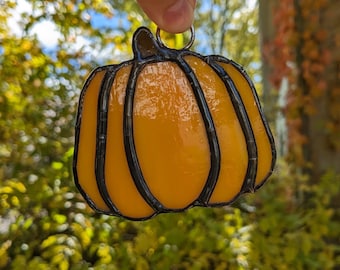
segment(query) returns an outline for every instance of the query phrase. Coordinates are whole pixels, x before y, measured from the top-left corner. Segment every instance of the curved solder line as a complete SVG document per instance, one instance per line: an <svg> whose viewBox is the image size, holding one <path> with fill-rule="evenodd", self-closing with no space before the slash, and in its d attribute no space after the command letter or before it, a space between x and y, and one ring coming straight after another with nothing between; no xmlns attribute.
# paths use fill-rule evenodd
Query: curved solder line
<svg viewBox="0 0 340 270"><path fill-rule="evenodd" d="M272 157L271 169L261 182L261 183L254 187L254 191L255 191L261 187L266 181L272 173L274 169L276 161L277 156L276 152L274 136L271 132L269 125L265 117L263 112L262 107L257 94L256 93L255 87L251 79L242 66L230 59L228 59L222 56L217 55L213 55L208 57L217 62L221 62L223 63L230 64L236 68L242 75L246 80L252 92L252 94L259 112L263 124L265 128L266 133L268 137L269 141L271 147Z"/></svg>
<svg viewBox="0 0 340 270"><path fill-rule="evenodd" d="M109 100L110 93L116 74L118 68L112 69L106 72L102 81L98 98L97 121L96 147L95 164L95 172L97 185L100 193L104 201L110 209L112 211L117 215L121 215L119 211L112 201L106 186L105 171L105 164L107 137L107 128Z"/></svg>
<svg viewBox="0 0 340 270"><path fill-rule="evenodd" d="M187 62L183 58L180 53L176 58L176 62L183 71L191 85L192 90L194 95L202 117L205 127L210 150L210 168L208 176L204 187L201 193L198 198L194 204L206 206L208 203L213 191L215 187L219 176L221 163L221 156L219 143L216 130L212 116L209 107L205 98L203 90L193 70ZM186 55L192 55L198 57L196 54L186 53Z"/></svg>
<svg viewBox="0 0 340 270"><path fill-rule="evenodd" d="M240 124L245 137L247 147L248 155L248 165L246 175L240 193L249 192L254 192L255 181L257 172L258 159L257 146L255 141L255 137L252 129L250 121L241 97L236 87L227 72L208 56L206 57L206 61L215 71L223 81L227 89L229 95L231 99L232 103Z"/></svg>
<svg viewBox="0 0 340 270"><path fill-rule="evenodd" d="M138 163L138 159L133 140L132 121L133 99L137 78L142 68L147 64L154 62L170 61L176 63L182 70L186 76L190 84L202 117L205 127L209 145L210 151L211 166L209 172L204 188L198 198L187 207L195 205L207 205L211 195L217 182L220 170L220 159L221 161L220 150L217 135L213 120L201 86L197 78L189 64L183 59L182 55L188 54L202 58L196 54L192 53L188 50L176 50L168 48L163 43L157 43L150 31L146 28L141 28L135 34L133 38L133 49L136 61L130 75L129 84L126 95L130 97L125 99L125 107L132 115L128 116L124 113L126 120L124 126L127 130L124 130L124 135L126 131L130 134L126 138L127 152L134 151L129 158L129 163L132 167L131 171L136 182L137 187L146 201L158 207L158 211L164 211L164 208L151 193L143 177Z"/></svg>
<svg viewBox="0 0 340 270"><path fill-rule="evenodd" d="M130 75L126 89L126 93L124 107L123 118L123 122L124 144L127 160L131 175L138 190L144 199L157 213L164 212L165 210L164 206L153 196L145 180L139 163L134 141L133 118L134 97L135 95L138 76L143 68L144 64L140 62L134 62L131 71Z"/></svg>
<svg viewBox="0 0 340 270"><path fill-rule="evenodd" d="M94 69L87 79L83 87L80 95L76 121L75 128L75 142L73 160L73 169L74 181L77 188L80 192L83 197L92 209L99 213L111 215L111 212L100 209L97 206L91 198L85 191L80 184L79 181L77 169L79 144L82 118L83 106L84 101L87 90L90 83L97 74L97 73L107 69L114 68L115 66L116 65L112 65L108 66L104 66Z"/></svg>
<svg viewBox="0 0 340 270"><path fill-rule="evenodd" d="M164 207L152 194L143 176L138 160L138 156L136 152L133 134L133 102L136 89L137 78L144 66L151 63L167 61L176 62L186 75L191 85L192 89L198 89L194 93L195 97L204 120L210 147L211 155L211 167L207 181L204 190L197 200L193 202L186 208L190 207L199 200L198 204L205 205L209 199L213 189L216 184L220 167L220 152L216 132L210 112L205 100L203 92L196 77L191 68L183 59L180 55L182 51L170 49L157 43L150 31L146 28L141 27L135 34L133 38L134 63L131 71L126 92L124 108L124 118L123 122L124 130L124 144L129 167L136 186L138 190L147 203L158 213L165 212L175 212L183 209L169 210Z"/></svg>

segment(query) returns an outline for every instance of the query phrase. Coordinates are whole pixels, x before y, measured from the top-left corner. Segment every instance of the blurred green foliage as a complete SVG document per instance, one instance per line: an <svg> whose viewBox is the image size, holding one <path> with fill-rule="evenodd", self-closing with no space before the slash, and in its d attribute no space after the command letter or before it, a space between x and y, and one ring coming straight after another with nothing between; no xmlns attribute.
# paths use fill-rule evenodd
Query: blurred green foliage
<svg viewBox="0 0 340 270"><path fill-rule="evenodd" d="M59 1L30 1L35 13L24 12L20 19L22 34L9 32L10 15L18 3L13 0L6 0L6 5L0 9L0 198L0 269L75 269L291 269L333 269L340 266L340 224L334 217L331 200L339 194L339 177L331 173L324 176L317 185L310 185L307 178L285 163L279 164L271 180L255 195L248 195L240 199L235 206L215 209L194 208L179 214L164 214L146 222L131 222L119 218L96 215L86 204L73 185L72 166L74 121L79 91L88 72L99 63L114 61L111 56L118 50L122 56L131 54L129 39L133 32L140 24L149 25L142 17L134 1L112 1L108 4L99 0L89 2ZM56 46L48 51L30 31L35 24L47 19L54 22L62 34ZM128 26L118 25L114 31L104 27L97 29L91 26L91 20L84 19L93 10L109 18L118 14L118 10L126 10L121 15L130 22ZM74 34L89 37L88 45L74 50ZM246 46L254 49L256 30L249 39L245 31L232 34L232 40L241 35L246 35L242 40L252 42ZM102 59L91 56L88 51L108 47L107 56ZM186 41L166 35L165 40L171 45L180 47ZM247 51L245 62L257 62L259 57L258 52ZM197 13L197 24L203 27L207 11ZM230 56L242 63L242 54L230 51ZM224 1L215 1L225 11L233 6L226 7ZM244 1L234 0L229 2L238 8ZM240 30L245 28L244 21L237 15ZM256 16L255 12L247 15Z"/></svg>
<svg viewBox="0 0 340 270"><path fill-rule="evenodd" d="M277 166L277 172L268 184L254 196L253 203L257 206L251 218L254 222L254 229L256 233L252 234L252 241L253 247L250 259L253 263L254 269L337 269L340 265L340 221L336 219L335 210L331 205L332 199L339 195L340 187L336 184L340 180L340 176L330 172L322 177L317 184L310 184L308 177L297 172L290 166L280 162Z"/></svg>

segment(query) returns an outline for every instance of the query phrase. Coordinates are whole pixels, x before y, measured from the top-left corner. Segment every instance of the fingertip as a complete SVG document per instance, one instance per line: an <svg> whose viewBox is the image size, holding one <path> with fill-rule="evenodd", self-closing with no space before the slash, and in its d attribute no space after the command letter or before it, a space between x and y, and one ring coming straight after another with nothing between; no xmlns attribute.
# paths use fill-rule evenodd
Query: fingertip
<svg viewBox="0 0 340 270"><path fill-rule="evenodd" d="M194 18L194 12L196 4L196 0L136 0L146 14L158 27L164 31L175 34L184 32L190 28L193 22Z"/></svg>
<svg viewBox="0 0 340 270"><path fill-rule="evenodd" d="M186 31L190 28L193 23L194 17L194 13L195 5L196 1L186 0L179 0L173 5L166 9L162 17L162 25L158 25L161 29L167 32L176 34L177 33L181 33Z"/></svg>

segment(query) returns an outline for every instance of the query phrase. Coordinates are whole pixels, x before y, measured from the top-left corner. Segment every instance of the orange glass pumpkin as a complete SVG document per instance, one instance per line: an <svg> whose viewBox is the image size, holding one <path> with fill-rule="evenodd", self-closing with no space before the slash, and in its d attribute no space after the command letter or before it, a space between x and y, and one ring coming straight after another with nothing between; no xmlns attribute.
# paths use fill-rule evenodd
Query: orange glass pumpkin
<svg viewBox="0 0 340 270"><path fill-rule="evenodd" d="M147 28L141 27L135 33L133 39L134 58L121 64L99 67L92 72L86 82L81 93L77 117L74 160L74 173L76 185L90 206L100 213L119 216L134 220L143 220L160 213L181 211L193 206L220 206L230 204L242 193L253 192L260 187L271 174L275 161L275 151L273 137L263 115L258 98L252 83L241 66L232 61L221 56L203 56L187 49L179 50L169 49L155 39Z"/></svg>

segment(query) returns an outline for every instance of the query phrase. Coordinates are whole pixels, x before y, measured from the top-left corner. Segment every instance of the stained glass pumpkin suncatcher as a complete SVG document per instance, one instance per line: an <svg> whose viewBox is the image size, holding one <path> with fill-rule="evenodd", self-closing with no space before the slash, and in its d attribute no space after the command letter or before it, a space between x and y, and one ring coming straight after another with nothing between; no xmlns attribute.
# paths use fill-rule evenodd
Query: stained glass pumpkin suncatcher
<svg viewBox="0 0 340 270"><path fill-rule="evenodd" d="M275 149L272 135L262 112L258 98L252 83L241 66L232 61L221 56L203 56L188 49L176 50L168 48L158 41L147 28L141 27L134 33L133 44L134 59L119 64L98 67L89 76L81 93L76 124L76 131L74 161L74 173L76 185L90 206L100 213L119 216L134 220L143 220L160 213L181 211L193 206L218 206L230 204L242 193L253 192L263 185L272 172L275 160Z"/></svg>

